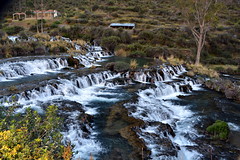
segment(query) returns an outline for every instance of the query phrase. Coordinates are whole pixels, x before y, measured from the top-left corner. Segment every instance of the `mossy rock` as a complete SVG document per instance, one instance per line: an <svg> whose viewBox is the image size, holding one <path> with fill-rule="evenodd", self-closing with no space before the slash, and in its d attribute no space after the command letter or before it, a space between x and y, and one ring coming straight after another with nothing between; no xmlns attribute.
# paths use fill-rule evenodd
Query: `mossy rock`
<svg viewBox="0 0 240 160"><path fill-rule="evenodd" d="M207 126L207 130L206 128L207 132L211 134L213 138L214 139L227 140L229 135L229 131L230 132L228 124L226 122L218 120L216 120L216 122L208 127Z"/></svg>

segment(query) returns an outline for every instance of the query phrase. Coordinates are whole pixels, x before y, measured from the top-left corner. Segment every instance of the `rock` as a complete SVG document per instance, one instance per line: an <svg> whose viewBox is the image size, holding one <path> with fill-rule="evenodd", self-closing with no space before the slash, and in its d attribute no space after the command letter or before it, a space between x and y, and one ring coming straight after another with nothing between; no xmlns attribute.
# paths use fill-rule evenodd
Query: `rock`
<svg viewBox="0 0 240 160"><path fill-rule="evenodd" d="M225 98L236 100L234 101L240 102L240 89L238 85L234 83L229 80L220 79L220 78L218 79L212 79L204 82L204 84L207 88L220 92L225 93L223 94L227 97Z"/></svg>
<svg viewBox="0 0 240 160"><path fill-rule="evenodd" d="M36 47L34 51L36 55L43 55L47 53L47 50L45 46L39 46L41 47Z"/></svg>
<svg viewBox="0 0 240 160"><path fill-rule="evenodd" d="M71 56L67 58L68 65L71 67L75 68L79 68L80 66L79 60L75 58L72 56Z"/></svg>
<svg viewBox="0 0 240 160"><path fill-rule="evenodd" d="M180 87L180 91L186 93L190 93L188 92L192 91L192 87L188 84L184 85L181 85Z"/></svg>
<svg viewBox="0 0 240 160"><path fill-rule="evenodd" d="M137 119L128 115L128 110L123 106L124 102L117 104L112 107L109 115L107 121L107 125L105 131L109 133L120 134L123 138L127 139L128 143L133 147L133 150L130 156L134 159L141 159L142 157L142 153L144 153L144 158L148 158L151 153L147 148L143 140L139 138L136 131L142 126L144 125L144 121Z"/></svg>
<svg viewBox="0 0 240 160"><path fill-rule="evenodd" d="M109 70L114 71L114 67L115 63L113 62L109 62L111 63L107 63L105 66L105 68Z"/></svg>

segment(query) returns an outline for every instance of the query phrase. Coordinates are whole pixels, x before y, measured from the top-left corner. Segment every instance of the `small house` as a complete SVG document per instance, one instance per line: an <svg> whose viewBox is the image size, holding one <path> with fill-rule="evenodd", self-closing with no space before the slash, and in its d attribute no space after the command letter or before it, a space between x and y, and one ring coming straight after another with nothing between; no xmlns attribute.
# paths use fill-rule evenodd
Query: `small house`
<svg viewBox="0 0 240 160"><path fill-rule="evenodd" d="M13 16L13 20L19 20L26 19L27 16L26 13L14 13Z"/></svg>
<svg viewBox="0 0 240 160"><path fill-rule="evenodd" d="M34 10L36 11L32 11L29 13L25 12L27 13L14 13L13 16L13 20L18 20L31 19L35 18L33 19L53 19L59 16L61 14L56 10Z"/></svg>
<svg viewBox="0 0 240 160"><path fill-rule="evenodd" d="M130 29L134 29L135 28L135 24L133 23L112 23L108 26L112 28L117 28Z"/></svg>
<svg viewBox="0 0 240 160"><path fill-rule="evenodd" d="M55 18L61 14L56 10L46 10L40 11L42 10L37 10L33 12L35 16L37 16L39 18L47 19L51 19Z"/></svg>

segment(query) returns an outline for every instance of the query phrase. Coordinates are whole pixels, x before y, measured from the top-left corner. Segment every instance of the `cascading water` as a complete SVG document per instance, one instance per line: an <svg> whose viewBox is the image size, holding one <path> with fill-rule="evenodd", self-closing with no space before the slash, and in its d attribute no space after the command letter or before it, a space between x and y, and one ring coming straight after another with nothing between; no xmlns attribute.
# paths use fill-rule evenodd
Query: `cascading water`
<svg viewBox="0 0 240 160"><path fill-rule="evenodd" d="M87 159L89 155L88 153L90 150L93 155L96 155L103 151L101 144L97 141L95 137L95 133L89 124L80 124L78 119L81 115L82 112L94 115L97 112L93 109L79 104L85 104L94 97L95 90L94 86L99 86L99 85L103 87L106 80L119 76L107 71L98 73L94 73L84 76L69 80L67 79L61 79L57 80L54 84L48 84L45 86L37 88L32 90L9 96L5 96L0 99L0 103L6 106L16 103L20 107L15 111L20 113L24 112L26 108L31 108L36 110L41 113L44 113L43 105L48 103L63 106L64 104L66 109L70 105L69 109L70 108L74 108L74 106L79 105L79 108L75 109L71 109L70 111L64 111L62 114L66 117L65 123L67 124L66 131L63 132L65 143L69 141L76 147L72 150L75 152L74 157L77 158L81 157L82 158ZM75 104L73 105L67 103L59 104L58 101L67 101ZM83 129L80 128L83 126L88 133L84 133ZM115 99L103 99L104 101L113 100ZM9 102L13 101L11 97L14 97L14 102L10 103Z"/></svg>
<svg viewBox="0 0 240 160"><path fill-rule="evenodd" d="M138 133L139 137L143 139L148 147L151 151L151 159L161 160L184 159L197 159L202 156L196 152L192 151L188 151L184 146L190 146L195 145L192 141L184 136L187 134L193 139L197 134L192 128L192 131L181 128L184 124L188 129L192 127L188 120L192 117L193 113L186 108L188 107L174 105L168 100L176 98L179 94L184 95L183 91L188 92L192 87L197 88L192 80L184 79L172 80L178 75L186 70L181 66L176 67L164 67L162 70L164 75L159 77L158 74L153 74L156 76L153 77L149 75L149 72L140 74L135 74L135 79L142 82L147 82L149 81L147 77L152 77L155 83L156 88L151 88L141 91L139 91L138 95L139 97L137 103L128 103L124 106L130 110L131 110L130 115L138 119L142 119L145 123L159 122L165 124L170 124L174 130L177 135L173 137L172 135L162 133L165 131L159 129L159 125L155 126L148 125L150 126L141 129ZM161 82L162 80L172 81L170 84ZM180 148L180 151L177 150Z"/></svg>
<svg viewBox="0 0 240 160"><path fill-rule="evenodd" d="M64 59L60 58L56 58L54 59L38 60L26 61L22 61L10 62L2 63L0 67L0 81L2 81L14 78L18 78L24 76L28 76L32 74L44 74L44 73L56 70L59 70L63 68L68 66L67 61Z"/></svg>

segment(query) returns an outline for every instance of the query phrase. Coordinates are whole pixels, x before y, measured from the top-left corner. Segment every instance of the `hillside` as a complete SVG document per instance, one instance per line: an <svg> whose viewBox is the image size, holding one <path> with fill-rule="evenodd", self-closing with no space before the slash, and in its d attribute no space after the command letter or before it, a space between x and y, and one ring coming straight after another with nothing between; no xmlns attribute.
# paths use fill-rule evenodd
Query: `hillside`
<svg viewBox="0 0 240 160"><path fill-rule="evenodd" d="M115 0L106 0L102 1L96 0L83 0L79 1L69 0L51 0L44 2L44 9L55 9L61 12L61 17L51 20L47 20L44 26L44 31L51 35L60 35L74 39L83 39L90 42L94 40L105 47L111 50L115 49L116 53L120 55L135 57L163 57L172 55L179 58L184 58L189 57L185 61L194 61L196 49L195 42L190 30L185 25L178 7L175 0L155 0L151 1L143 0L136 1L136 0L125 1ZM209 64L239 64L240 54L240 23L239 19L240 15L239 1L224 1L224 8L220 14L218 23L209 31L204 49L202 55L202 63ZM12 12L28 11L40 8L40 2L35 1L35 6L32 0L23 0L15 2L13 6L8 8L7 17L3 26L3 30L9 26L22 26L30 35L36 32L36 20L12 21ZM108 28L109 24L116 22L121 23L135 23L137 27L133 30L113 30ZM110 46L108 42L113 40L117 43Z"/></svg>

